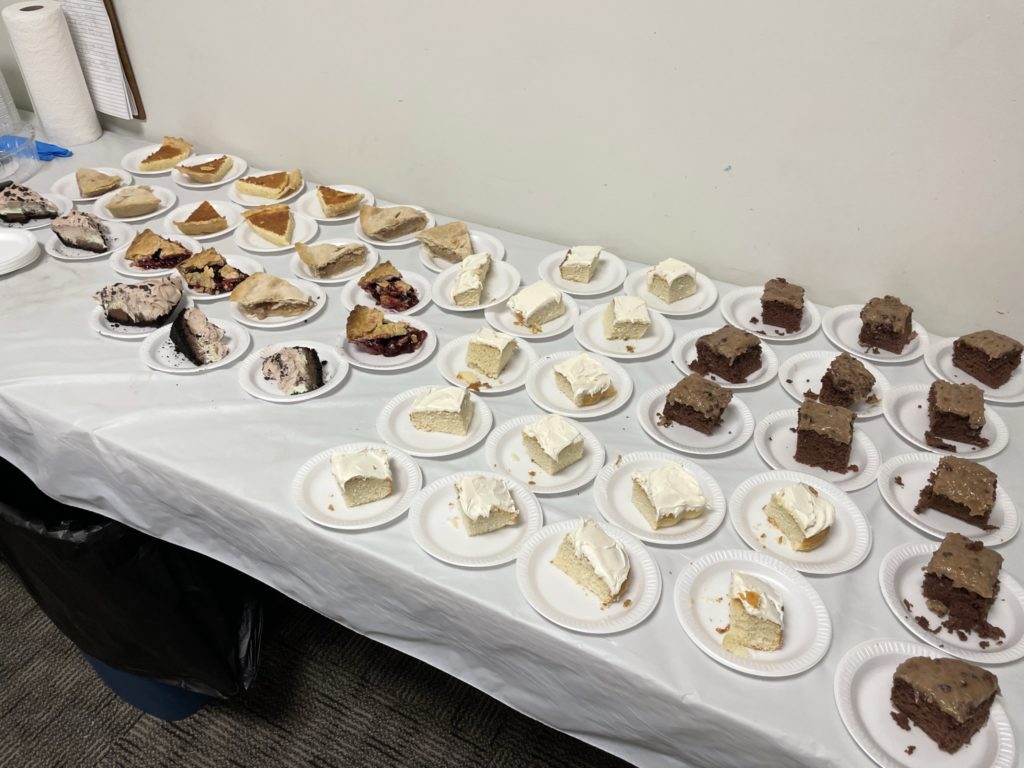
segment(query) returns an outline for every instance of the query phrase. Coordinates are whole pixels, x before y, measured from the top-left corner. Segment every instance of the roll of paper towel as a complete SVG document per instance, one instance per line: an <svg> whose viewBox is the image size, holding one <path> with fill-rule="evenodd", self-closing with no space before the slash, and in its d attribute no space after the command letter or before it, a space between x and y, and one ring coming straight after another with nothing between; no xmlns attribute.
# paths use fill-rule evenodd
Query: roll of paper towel
<svg viewBox="0 0 1024 768"><path fill-rule="evenodd" d="M101 130L64 14L59 3L52 0L36 0L12 4L3 9L2 15L36 113L41 122L47 140L64 145L77 145L95 140L100 136Z"/></svg>

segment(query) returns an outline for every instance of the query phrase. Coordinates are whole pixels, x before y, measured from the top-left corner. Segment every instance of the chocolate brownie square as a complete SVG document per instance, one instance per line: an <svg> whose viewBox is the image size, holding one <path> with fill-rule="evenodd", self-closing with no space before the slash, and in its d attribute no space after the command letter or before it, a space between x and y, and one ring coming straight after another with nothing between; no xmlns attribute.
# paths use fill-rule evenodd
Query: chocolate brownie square
<svg viewBox="0 0 1024 768"><path fill-rule="evenodd" d="M710 334L700 337L696 343L697 358L689 364L690 368L700 374L714 374L731 383L743 383L751 373L762 367L760 339L751 334L728 324Z"/></svg>
<svg viewBox="0 0 1024 768"><path fill-rule="evenodd" d="M872 298L862 309L860 315L862 325L859 335L859 343L866 348L876 348L900 354L912 338L912 308L903 303L898 297L888 296Z"/></svg>
<svg viewBox="0 0 1024 768"><path fill-rule="evenodd" d="M804 400L798 411L797 440L795 459L800 463L844 474L850 471L850 456L852 445L854 413L843 407L833 406L810 400Z"/></svg>
<svg viewBox="0 0 1024 768"><path fill-rule="evenodd" d="M956 384L939 379L930 386L928 397L929 430L924 437L929 445L938 445L942 439L946 439L984 447L990 442L981 436L985 421L984 401L982 390L973 384Z"/></svg>
<svg viewBox="0 0 1024 768"><path fill-rule="evenodd" d="M761 298L762 312L762 323L783 328L789 332L799 332L803 316L805 290L800 286L790 283L784 278L774 278L765 283Z"/></svg>
<svg viewBox="0 0 1024 768"><path fill-rule="evenodd" d="M1024 345L1012 338L990 330L984 330L962 336L953 342L953 365L990 387L998 388L1005 384L1020 364Z"/></svg>
<svg viewBox="0 0 1024 768"><path fill-rule="evenodd" d="M707 380L698 374L691 373L673 386L667 395L660 422L663 427L673 422L693 429L705 434L711 434L714 429L720 425L725 410L732 398L732 393L723 387Z"/></svg>
<svg viewBox="0 0 1024 768"><path fill-rule="evenodd" d="M866 400L870 397L876 379L859 360L844 351L832 361L822 378L819 401L826 404L847 407Z"/></svg>
<svg viewBox="0 0 1024 768"><path fill-rule="evenodd" d="M982 638L1001 638L1006 633L988 623L988 616L999 590L999 574L1003 559L1000 554L984 546L982 542L975 541L956 533L948 533L925 567L922 591L930 610L945 618L942 626L951 631L976 632Z"/></svg>
<svg viewBox="0 0 1024 768"><path fill-rule="evenodd" d="M989 519L996 502L997 475L982 465L966 459L955 457L943 457L930 475L927 483L920 493L919 499L914 511L920 513L931 508L985 530L990 530Z"/></svg>

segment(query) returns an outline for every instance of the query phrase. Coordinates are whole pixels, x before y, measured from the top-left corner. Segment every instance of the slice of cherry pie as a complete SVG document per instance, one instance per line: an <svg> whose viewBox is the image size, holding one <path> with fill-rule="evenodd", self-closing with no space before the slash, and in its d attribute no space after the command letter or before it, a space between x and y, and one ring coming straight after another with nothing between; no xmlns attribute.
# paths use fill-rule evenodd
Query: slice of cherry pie
<svg viewBox="0 0 1024 768"><path fill-rule="evenodd" d="M419 297L415 288L403 279L402 275L393 265L390 261L385 261L370 270L360 278L358 286L373 298L376 304L384 309L395 311L404 311L413 307L419 303Z"/></svg>

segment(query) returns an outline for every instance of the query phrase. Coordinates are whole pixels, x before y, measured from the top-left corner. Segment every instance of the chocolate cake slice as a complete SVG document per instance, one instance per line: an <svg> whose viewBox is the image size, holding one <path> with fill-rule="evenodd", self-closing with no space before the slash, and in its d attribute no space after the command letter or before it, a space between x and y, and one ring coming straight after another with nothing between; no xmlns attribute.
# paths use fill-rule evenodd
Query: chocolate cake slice
<svg viewBox="0 0 1024 768"><path fill-rule="evenodd" d="M985 530L993 529L988 520L996 503L997 475L982 465L966 459L955 457L942 457L922 490L914 511L920 513L931 508Z"/></svg>
<svg viewBox="0 0 1024 768"><path fill-rule="evenodd" d="M197 308L188 308L176 317L170 328L169 337L176 350L197 366L220 362L228 353L228 348L224 341L225 333L223 329L209 321L205 314Z"/></svg>
<svg viewBox="0 0 1024 768"><path fill-rule="evenodd" d="M913 657L901 663L894 673L891 694L891 703L899 712L908 717L932 739L943 752L954 753L970 742L972 738L988 721L990 709L995 697L1000 692L997 677L987 670L960 660L949 658L933 659L925 657Z"/></svg>
<svg viewBox="0 0 1024 768"><path fill-rule="evenodd" d="M983 330L960 337L954 341L952 362L955 367L960 369L989 387L998 388L1005 384L1020 364L1024 345L1012 338L991 330Z"/></svg>
<svg viewBox="0 0 1024 768"><path fill-rule="evenodd" d="M688 365L695 372L706 375L712 373L731 383L742 383L747 381L748 376L762 367L762 354L760 341L752 334L727 324L714 332L699 338L696 343L697 358Z"/></svg>
<svg viewBox="0 0 1024 768"><path fill-rule="evenodd" d="M16 184L10 184L0 190L0 221L12 224L18 224L40 219L55 219L58 214L58 209L55 204L29 188Z"/></svg>
<svg viewBox="0 0 1024 768"><path fill-rule="evenodd" d="M789 332L799 332L803 316L805 290L800 286L790 283L784 278L774 278L765 283L761 298L762 314L762 323L783 328Z"/></svg>
<svg viewBox="0 0 1024 768"><path fill-rule="evenodd" d="M928 397L929 428L925 436L927 444L945 448L941 443L941 438L983 447L988 446L989 440L980 436L985 423L985 414L983 392L974 384L956 384L939 379L930 386Z"/></svg>
<svg viewBox="0 0 1024 768"><path fill-rule="evenodd" d="M61 243L67 247L84 250L96 253L102 253L110 249L110 235L105 225L96 217L73 209L68 213L55 219L50 226Z"/></svg>
<svg viewBox="0 0 1024 768"><path fill-rule="evenodd" d="M985 547L982 542L973 540L956 533L947 533L925 568L922 592L930 609L939 616L946 617L943 626L950 631L977 632L978 636L987 639L997 639L1005 636L1005 631L988 623L988 616L999 590L999 574L1003 559L999 553Z"/></svg>
<svg viewBox="0 0 1024 768"><path fill-rule="evenodd" d="M310 348L298 346L299 347L286 347L263 358L261 371L265 380L275 382L279 390L287 395L301 394L315 390L323 386L324 382L322 364L316 351Z"/></svg>
<svg viewBox="0 0 1024 768"><path fill-rule="evenodd" d="M693 429L705 434L711 434L721 423L722 417L733 396L729 390L705 379L697 373L691 373L672 387L667 396L660 420L661 426L668 426L673 422Z"/></svg>
<svg viewBox="0 0 1024 768"><path fill-rule="evenodd" d="M400 271L396 269L390 261L385 261L373 268L360 278L358 283L359 287L372 297L378 306L394 311L403 311L419 304L419 296L414 287L404 280Z"/></svg>
<svg viewBox="0 0 1024 768"><path fill-rule="evenodd" d="M348 340L367 353L389 357L412 353L420 348L428 336L427 332L416 328L405 322L388 321L380 310L358 304L350 314L346 323L346 334Z"/></svg>
<svg viewBox="0 0 1024 768"><path fill-rule="evenodd" d="M844 352L833 359L821 380L821 388L818 400L826 404L849 408L858 403L869 399L876 379L858 359L848 353Z"/></svg>
<svg viewBox="0 0 1024 768"><path fill-rule="evenodd" d="M795 456L797 462L810 466L816 466L831 471L844 474L850 471L850 455L852 446L853 426L856 415L846 408L824 404L811 400L804 400L798 411L797 440Z"/></svg>
<svg viewBox="0 0 1024 768"><path fill-rule="evenodd" d="M862 324L858 339L861 345L870 349L882 349L899 355L913 338L912 325L912 308L902 302L898 297L888 296L872 298L862 309L860 313Z"/></svg>

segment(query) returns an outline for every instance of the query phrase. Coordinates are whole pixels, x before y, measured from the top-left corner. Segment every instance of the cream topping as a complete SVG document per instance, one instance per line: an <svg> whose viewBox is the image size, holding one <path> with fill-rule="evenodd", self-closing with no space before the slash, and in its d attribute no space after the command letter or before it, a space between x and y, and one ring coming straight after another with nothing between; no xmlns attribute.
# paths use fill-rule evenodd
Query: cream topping
<svg viewBox="0 0 1024 768"><path fill-rule="evenodd" d="M695 280L696 276L696 271L692 266L685 262L673 258L669 258L659 262L649 270L647 278L647 285L651 285L655 276L659 276L667 282L671 283L678 279L688 276Z"/></svg>
<svg viewBox="0 0 1024 768"><path fill-rule="evenodd" d="M763 581L747 573L733 571L730 576L729 599L738 599L746 613L760 619L769 621L782 626L784 611L782 599Z"/></svg>
<svg viewBox="0 0 1024 768"><path fill-rule="evenodd" d="M467 475L458 479L455 484L457 502L459 511L474 521L490 516L492 510L496 508L501 510L517 512L517 508L507 487L503 481L495 478L479 475Z"/></svg>
<svg viewBox="0 0 1024 768"><path fill-rule="evenodd" d="M469 397L468 393L464 388L456 387L432 387L418 397L412 407L412 412L440 412L457 413L461 411L465 399Z"/></svg>
<svg viewBox="0 0 1024 768"><path fill-rule="evenodd" d="M612 307L613 317L615 321L634 323L650 323L650 317L647 306L646 301L641 298L633 296L618 296L612 299Z"/></svg>
<svg viewBox="0 0 1024 768"><path fill-rule="evenodd" d="M555 460L569 445L580 444L584 441L581 433L567 420L557 414L551 414L523 427L523 434L536 440L544 452Z"/></svg>
<svg viewBox="0 0 1024 768"><path fill-rule="evenodd" d="M347 481L358 477L374 479L391 479L388 451L374 447L346 453L334 453L331 457L331 464L332 472L339 485L344 485Z"/></svg>
<svg viewBox="0 0 1024 768"><path fill-rule="evenodd" d="M94 295L94 299L103 306L104 311L121 310L136 322L152 320L165 314L178 304L182 297L182 289L175 278L168 276L138 283L118 283L106 286Z"/></svg>
<svg viewBox="0 0 1024 768"><path fill-rule="evenodd" d="M543 307L554 304L559 305L563 302L562 292L543 281L539 281L524 288L508 300L507 307L514 312L518 312L525 318L530 316Z"/></svg>
<svg viewBox="0 0 1024 768"><path fill-rule="evenodd" d="M554 365L554 371L565 377L573 391L574 396L604 392L612 386L610 376L599 362L585 352Z"/></svg>
<svg viewBox="0 0 1024 768"><path fill-rule="evenodd" d="M788 513L800 526L805 537L810 537L831 526L835 521L835 507L815 489L803 483L797 483L777 490L771 495L770 504Z"/></svg>
<svg viewBox="0 0 1024 768"><path fill-rule="evenodd" d="M594 569L596 574L605 582L612 594L617 594L628 576L630 567L628 557L621 543L612 538L592 519L587 519L570 534L576 556L585 558Z"/></svg>
<svg viewBox="0 0 1024 768"><path fill-rule="evenodd" d="M572 246L566 253L565 257L561 263L568 266L583 266L590 267L599 257L602 250L602 246L588 245L582 245L578 246Z"/></svg>
<svg viewBox="0 0 1024 768"><path fill-rule="evenodd" d="M470 340L470 343L476 343L492 347L502 352L509 344L517 346L517 340L513 337L509 335L495 331L489 328L480 328L473 336Z"/></svg>
<svg viewBox="0 0 1024 768"><path fill-rule="evenodd" d="M641 486L655 508L658 518L675 517L686 511L705 510L707 506L707 501L697 480L679 464L668 462L656 468L632 472L632 479Z"/></svg>

